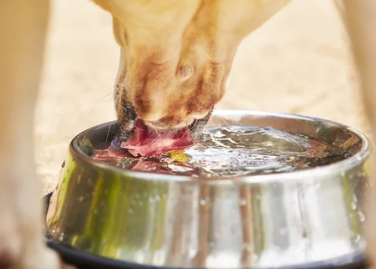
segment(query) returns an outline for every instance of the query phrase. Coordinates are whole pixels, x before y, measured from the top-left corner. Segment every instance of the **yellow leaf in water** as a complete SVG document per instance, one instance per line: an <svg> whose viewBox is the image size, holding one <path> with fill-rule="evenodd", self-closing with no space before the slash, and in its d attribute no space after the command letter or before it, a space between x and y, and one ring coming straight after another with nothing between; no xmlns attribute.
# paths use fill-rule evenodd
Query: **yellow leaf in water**
<svg viewBox="0 0 376 269"><path fill-rule="evenodd" d="M167 162L176 162L185 163L189 161L191 159L183 152L185 151L180 150L178 151L172 151L168 153L169 158L168 158Z"/></svg>

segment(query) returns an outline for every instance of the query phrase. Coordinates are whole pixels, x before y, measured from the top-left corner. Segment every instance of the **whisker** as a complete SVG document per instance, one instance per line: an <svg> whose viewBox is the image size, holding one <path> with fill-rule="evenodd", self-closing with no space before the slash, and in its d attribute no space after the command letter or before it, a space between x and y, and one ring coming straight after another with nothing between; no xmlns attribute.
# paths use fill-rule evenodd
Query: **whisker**
<svg viewBox="0 0 376 269"><path fill-rule="evenodd" d="M178 130L178 136L179 136L183 134L183 128L182 128Z"/></svg>
<svg viewBox="0 0 376 269"><path fill-rule="evenodd" d="M108 132L106 138L106 142L107 144L109 133L109 132L111 128L116 122L116 120L112 120L110 125L108 129ZM85 140L87 137L88 136L95 132L95 130L92 130L90 131L83 136L82 140Z"/></svg>
<svg viewBox="0 0 376 269"><path fill-rule="evenodd" d="M219 116L219 117L221 120L225 125L229 125L227 121L225 120L223 116Z"/></svg>
<svg viewBox="0 0 376 269"><path fill-rule="evenodd" d="M111 92L107 94L102 97L98 98L94 103L90 111L90 112L94 112L93 111L98 104L106 98L112 95L113 93Z"/></svg>
<svg viewBox="0 0 376 269"><path fill-rule="evenodd" d="M231 97L229 98L233 98L237 97L231 94L226 93L224 96L224 98Z"/></svg>
<svg viewBox="0 0 376 269"><path fill-rule="evenodd" d="M111 128L113 127L116 122L112 122L109 126L108 129L105 142L107 144L110 132Z"/></svg>
<svg viewBox="0 0 376 269"><path fill-rule="evenodd" d="M156 135L157 133L158 138L162 135L160 134L158 129L155 129Z"/></svg>
<svg viewBox="0 0 376 269"><path fill-rule="evenodd" d="M113 103L113 100L109 99L110 100L102 101L101 102L105 103L109 103L109 102ZM104 98L103 97L103 99L104 99Z"/></svg>
<svg viewBox="0 0 376 269"><path fill-rule="evenodd" d="M214 122L212 118L211 117L208 119L208 123L211 125L214 125Z"/></svg>

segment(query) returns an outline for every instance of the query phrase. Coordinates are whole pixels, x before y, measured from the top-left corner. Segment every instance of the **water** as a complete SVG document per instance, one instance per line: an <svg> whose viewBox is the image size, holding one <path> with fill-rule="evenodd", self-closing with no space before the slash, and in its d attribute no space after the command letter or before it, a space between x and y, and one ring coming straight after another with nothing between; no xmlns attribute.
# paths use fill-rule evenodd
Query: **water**
<svg viewBox="0 0 376 269"><path fill-rule="evenodd" d="M192 147L184 151L186 156L183 155L183 162L176 161L173 157L168 154L159 156L143 158L124 158L124 156L104 161L120 168L151 172L191 176L196 177L200 176L209 177L234 177L238 176L289 172L329 164L344 159L347 154L340 148L325 144L304 135L284 132L270 127L264 128L240 125L230 125L217 127L207 127L199 137L197 143Z"/></svg>

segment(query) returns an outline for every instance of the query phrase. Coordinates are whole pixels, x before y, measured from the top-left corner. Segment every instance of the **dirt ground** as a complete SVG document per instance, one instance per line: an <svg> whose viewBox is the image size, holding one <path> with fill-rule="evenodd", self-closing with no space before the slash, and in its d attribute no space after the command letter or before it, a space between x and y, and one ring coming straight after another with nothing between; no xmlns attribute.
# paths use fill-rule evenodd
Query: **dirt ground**
<svg viewBox="0 0 376 269"><path fill-rule="evenodd" d="M342 24L331 1L325 0L296 0L244 41L236 57L225 98L217 107L223 109L245 109L287 112L320 117L340 122L365 131L366 126L362 116L362 109L357 92L358 84ZM57 182L61 163L66 156L69 142L75 135L88 127L115 119L111 95L117 70L119 51L112 34L111 16L87 0L53 0L51 21L49 32L45 69L36 116L36 128L35 132L37 172L44 185L43 193L51 191Z"/></svg>

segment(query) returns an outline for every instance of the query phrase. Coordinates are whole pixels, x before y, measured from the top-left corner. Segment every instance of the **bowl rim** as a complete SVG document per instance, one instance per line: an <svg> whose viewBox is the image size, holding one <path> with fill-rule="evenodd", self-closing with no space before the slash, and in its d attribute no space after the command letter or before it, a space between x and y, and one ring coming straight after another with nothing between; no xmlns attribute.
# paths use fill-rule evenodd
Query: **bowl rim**
<svg viewBox="0 0 376 269"><path fill-rule="evenodd" d="M250 175L235 177L192 177L180 175L159 174L151 172L134 171L121 168L96 160L85 154L78 145L78 141L88 133L112 124L117 121L103 123L87 129L76 135L72 140L69 147L70 152L78 158L87 163L89 163L93 166L103 170L110 170L130 177L148 181L169 181L192 184L211 184L220 185L252 183L257 184L284 181L292 181L299 180L303 178L306 180L324 177L331 174L334 175L343 174L358 165L362 164L369 157L371 148L369 139L362 133L356 129L343 124L321 118L288 113L270 112L255 110L215 110L212 116L244 115L277 117L282 118L310 121L319 121L325 124L330 124L347 130L358 136L362 140L362 145L359 151L349 158L333 163L303 170L288 172L284 172L272 174Z"/></svg>

